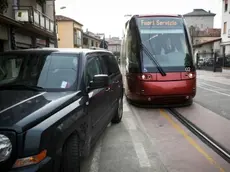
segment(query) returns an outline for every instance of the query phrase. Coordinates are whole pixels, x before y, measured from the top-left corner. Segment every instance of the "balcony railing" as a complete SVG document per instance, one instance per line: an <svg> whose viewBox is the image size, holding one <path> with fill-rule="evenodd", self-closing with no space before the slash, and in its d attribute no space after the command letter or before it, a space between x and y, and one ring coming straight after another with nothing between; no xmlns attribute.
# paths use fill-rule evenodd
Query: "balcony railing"
<svg viewBox="0 0 230 172"><path fill-rule="evenodd" d="M45 30L49 32L54 32L54 21L49 18L49 17L37 10L31 6L13 6L14 14L16 22L17 21L26 23L30 23Z"/></svg>

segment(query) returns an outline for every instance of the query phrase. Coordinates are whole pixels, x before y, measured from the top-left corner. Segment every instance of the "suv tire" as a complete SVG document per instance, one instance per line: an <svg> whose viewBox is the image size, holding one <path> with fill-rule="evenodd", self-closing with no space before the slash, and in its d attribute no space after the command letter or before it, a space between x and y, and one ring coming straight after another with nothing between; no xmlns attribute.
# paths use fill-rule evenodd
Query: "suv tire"
<svg viewBox="0 0 230 172"><path fill-rule="evenodd" d="M112 120L111 121L111 122L117 124L115 123L120 123L123 115L123 100L121 97L118 102L117 108L114 116Z"/></svg>
<svg viewBox="0 0 230 172"><path fill-rule="evenodd" d="M62 172L80 172L80 155L79 142L78 135L76 134L72 134L67 140L63 148L62 161Z"/></svg>

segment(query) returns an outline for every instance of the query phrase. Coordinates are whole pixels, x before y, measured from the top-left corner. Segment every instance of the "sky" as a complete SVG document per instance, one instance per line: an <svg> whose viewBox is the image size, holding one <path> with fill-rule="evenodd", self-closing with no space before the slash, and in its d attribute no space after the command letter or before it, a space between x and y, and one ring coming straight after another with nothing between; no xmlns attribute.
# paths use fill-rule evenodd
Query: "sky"
<svg viewBox="0 0 230 172"><path fill-rule="evenodd" d="M213 13L217 13L214 19L214 27L219 28L221 27L221 18L222 0L134 0L116 0L114 1L108 0L56 0L56 15L63 15L72 18L77 21L84 25L83 29L84 31L87 29L92 32L97 33L105 33L106 37L113 36L117 37L121 37L122 33L122 28L124 27L124 23L126 19L123 15L130 14L152 14L156 13L165 14L184 14L190 12L197 8L201 8L207 11L209 10ZM61 7L66 7L65 9L61 9Z"/></svg>

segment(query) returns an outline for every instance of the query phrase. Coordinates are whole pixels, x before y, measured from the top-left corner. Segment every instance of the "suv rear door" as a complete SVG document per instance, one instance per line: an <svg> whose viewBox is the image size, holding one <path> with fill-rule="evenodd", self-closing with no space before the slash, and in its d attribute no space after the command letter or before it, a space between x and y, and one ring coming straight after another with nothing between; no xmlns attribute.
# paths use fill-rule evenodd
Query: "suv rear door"
<svg viewBox="0 0 230 172"><path fill-rule="evenodd" d="M100 88L102 89L98 89L92 90L88 93L89 97L88 112L91 117L91 120L93 135L94 138L100 133L107 121L106 115L107 115L109 108L108 104L109 94L108 88ZM102 66L99 59L97 54L93 54L88 56L84 73L84 79L87 87L89 86L89 82L92 81L94 75L100 74L104 73L102 71Z"/></svg>
<svg viewBox="0 0 230 172"><path fill-rule="evenodd" d="M101 57L100 57L104 65L104 73L109 75L110 80L111 92L110 96L110 100L109 100L111 109L112 108L116 108L116 104L117 104L119 98L122 96L123 92L123 87L122 76L117 62L115 58L112 54L108 53L104 53L106 54L102 54Z"/></svg>

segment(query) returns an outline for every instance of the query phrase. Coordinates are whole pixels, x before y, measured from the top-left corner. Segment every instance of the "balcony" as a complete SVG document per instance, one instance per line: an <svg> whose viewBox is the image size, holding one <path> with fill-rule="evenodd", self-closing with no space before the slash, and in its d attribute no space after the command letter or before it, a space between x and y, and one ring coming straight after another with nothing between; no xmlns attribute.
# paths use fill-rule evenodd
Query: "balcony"
<svg viewBox="0 0 230 172"><path fill-rule="evenodd" d="M54 21L52 20L44 14L39 11L35 9L31 6L13 6L13 8L15 20L26 24L33 24L31 25L36 26L39 28L48 32L53 33L54 31Z"/></svg>

